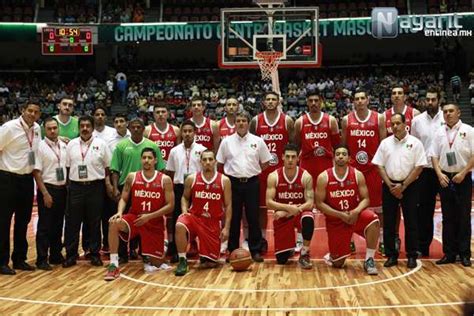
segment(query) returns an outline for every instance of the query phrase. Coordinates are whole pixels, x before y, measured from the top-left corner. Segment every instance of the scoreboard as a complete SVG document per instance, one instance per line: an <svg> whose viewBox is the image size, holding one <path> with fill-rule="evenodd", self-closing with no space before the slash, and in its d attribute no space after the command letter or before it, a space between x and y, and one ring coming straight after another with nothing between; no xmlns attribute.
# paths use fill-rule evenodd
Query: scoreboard
<svg viewBox="0 0 474 316"><path fill-rule="evenodd" d="M93 48L92 29L85 27L44 27L42 30L42 55L93 55Z"/></svg>

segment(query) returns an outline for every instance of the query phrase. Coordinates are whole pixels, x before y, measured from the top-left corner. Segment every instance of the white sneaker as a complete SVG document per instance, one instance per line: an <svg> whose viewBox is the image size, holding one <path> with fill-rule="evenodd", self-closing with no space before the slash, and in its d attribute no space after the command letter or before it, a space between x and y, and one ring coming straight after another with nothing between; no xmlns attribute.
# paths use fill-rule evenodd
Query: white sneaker
<svg viewBox="0 0 474 316"><path fill-rule="evenodd" d="M162 270L168 270L172 269L172 267L165 263L162 263L160 267L159 268L151 264L145 263L144 266L144 272L147 273L153 273Z"/></svg>
<svg viewBox="0 0 474 316"><path fill-rule="evenodd" d="M327 253L323 258L324 262L329 266L333 266L333 261L330 255L330 253Z"/></svg>
<svg viewBox="0 0 474 316"><path fill-rule="evenodd" d="M248 240L245 239L242 243L242 248L246 249L248 252L249 250Z"/></svg>
<svg viewBox="0 0 474 316"><path fill-rule="evenodd" d="M295 252L298 253L300 252L303 246L303 238L301 233L297 233L297 237L296 242Z"/></svg>
<svg viewBox="0 0 474 316"><path fill-rule="evenodd" d="M223 241L225 242L221 242L220 253L222 254L226 254L228 247L228 241Z"/></svg>

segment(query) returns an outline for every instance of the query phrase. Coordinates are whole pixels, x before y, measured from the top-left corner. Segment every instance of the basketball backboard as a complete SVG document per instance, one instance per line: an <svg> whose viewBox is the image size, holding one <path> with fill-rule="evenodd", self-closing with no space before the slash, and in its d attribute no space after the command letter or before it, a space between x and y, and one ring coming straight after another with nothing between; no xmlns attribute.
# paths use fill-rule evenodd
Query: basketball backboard
<svg viewBox="0 0 474 316"><path fill-rule="evenodd" d="M258 62L256 56L257 51L277 51L283 54L278 68L313 67L319 67L321 50L318 46L318 7L312 7L286 8L282 6L251 8L227 8L221 9L221 42L218 48L219 67L224 68L258 68Z"/></svg>

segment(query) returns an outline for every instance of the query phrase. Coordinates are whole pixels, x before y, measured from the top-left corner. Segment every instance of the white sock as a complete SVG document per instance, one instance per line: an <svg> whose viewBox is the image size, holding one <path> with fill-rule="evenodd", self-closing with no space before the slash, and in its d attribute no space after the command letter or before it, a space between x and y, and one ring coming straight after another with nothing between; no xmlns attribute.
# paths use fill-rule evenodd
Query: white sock
<svg viewBox="0 0 474 316"><path fill-rule="evenodd" d="M111 252L110 257L110 264L112 264L116 266L117 268L119 265L119 258L118 253L114 253L112 254Z"/></svg>
<svg viewBox="0 0 474 316"><path fill-rule="evenodd" d="M186 253L178 253L178 257L181 258L185 258L186 260Z"/></svg>
<svg viewBox="0 0 474 316"><path fill-rule="evenodd" d="M301 250L301 255L306 255L309 251L309 246L304 246L304 244Z"/></svg>
<svg viewBox="0 0 474 316"><path fill-rule="evenodd" d="M382 243L384 242L383 235L383 228L380 228L379 242Z"/></svg>
<svg viewBox="0 0 474 316"><path fill-rule="evenodd" d="M370 259L368 258L373 258L375 254L376 249L375 251L375 249L371 249L367 248L366 251L366 256L365 260Z"/></svg>
<svg viewBox="0 0 474 316"><path fill-rule="evenodd" d="M266 229L261 229L262 238L266 239Z"/></svg>

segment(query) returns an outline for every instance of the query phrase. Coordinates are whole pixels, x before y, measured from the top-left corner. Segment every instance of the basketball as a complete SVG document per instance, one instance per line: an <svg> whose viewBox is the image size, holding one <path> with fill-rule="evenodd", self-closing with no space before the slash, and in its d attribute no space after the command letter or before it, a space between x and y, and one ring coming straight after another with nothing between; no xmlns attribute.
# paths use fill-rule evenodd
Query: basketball
<svg viewBox="0 0 474 316"><path fill-rule="evenodd" d="M249 251L243 248L238 248L233 251L230 255L229 260L232 267L234 271L243 271L247 270L252 263L253 261L251 255Z"/></svg>

